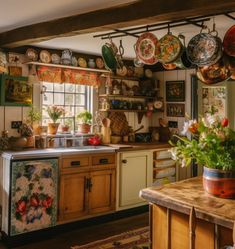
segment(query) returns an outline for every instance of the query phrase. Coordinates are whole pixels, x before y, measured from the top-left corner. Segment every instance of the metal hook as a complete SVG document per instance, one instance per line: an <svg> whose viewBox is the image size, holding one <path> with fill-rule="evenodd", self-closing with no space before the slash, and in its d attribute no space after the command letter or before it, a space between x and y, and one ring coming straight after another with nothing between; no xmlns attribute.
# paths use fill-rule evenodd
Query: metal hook
<svg viewBox="0 0 235 249"><path fill-rule="evenodd" d="M147 24L146 28L146 32L149 32L149 26Z"/></svg>
<svg viewBox="0 0 235 249"><path fill-rule="evenodd" d="M168 34L171 34L170 29L170 24L169 23L167 24Z"/></svg>

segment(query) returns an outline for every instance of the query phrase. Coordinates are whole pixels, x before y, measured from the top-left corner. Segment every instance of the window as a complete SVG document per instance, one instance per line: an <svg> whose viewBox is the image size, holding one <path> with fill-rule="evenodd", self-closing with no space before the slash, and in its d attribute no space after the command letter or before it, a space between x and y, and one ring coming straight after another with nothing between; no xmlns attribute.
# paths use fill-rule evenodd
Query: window
<svg viewBox="0 0 235 249"><path fill-rule="evenodd" d="M91 111L90 101L91 103L91 97L92 87L83 85L79 85L66 83L52 83L42 82L42 89L41 93L42 93L41 99L42 107L42 121L43 125L47 125L47 123L51 121L46 111L47 107L54 105L64 107L65 111L65 116L57 121L60 123L69 125L73 130L76 126L76 118L77 114L85 109Z"/></svg>

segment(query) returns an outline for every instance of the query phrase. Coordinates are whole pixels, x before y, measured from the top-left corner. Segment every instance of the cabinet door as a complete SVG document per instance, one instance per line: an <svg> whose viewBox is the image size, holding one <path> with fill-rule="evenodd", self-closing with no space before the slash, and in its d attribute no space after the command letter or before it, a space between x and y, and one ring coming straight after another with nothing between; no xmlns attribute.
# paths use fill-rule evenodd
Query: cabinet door
<svg viewBox="0 0 235 249"><path fill-rule="evenodd" d="M59 215L59 219L62 220L75 219L86 214L87 214L87 201L88 193L86 190L87 180L90 174L86 173L75 173L77 174L73 174L61 175L60 182L60 196Z"/></svg>
<svg viewBox="0 0 235 249"><path fill-rule="evenodd" d="M139 152L127 153L121 153L119 169L120 176L119 193L119 206L122 207L126 206L140 204L145 202L139 197L139 191L142 189L147 187L151 185L152 177L152 152L145 152L137 151Z"/></svg>
<svg viewBox="0 0 235 249"><path fill-rule="evenodd" d="M115 175L115 171L116 170L113 169L109 170L105 170L95 171L90 173L90 177L89 198L89 213L91 214L113 210L114 210L115 206L115 179L116 179Z"/></svg>

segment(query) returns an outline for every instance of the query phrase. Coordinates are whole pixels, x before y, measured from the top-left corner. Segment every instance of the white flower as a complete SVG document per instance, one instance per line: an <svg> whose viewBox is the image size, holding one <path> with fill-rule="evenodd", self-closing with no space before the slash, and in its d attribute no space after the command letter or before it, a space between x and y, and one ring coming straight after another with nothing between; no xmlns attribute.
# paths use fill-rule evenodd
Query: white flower
<svg viewBox="0 0 235 249"><path fill-rule="evenodd" d="M189 132L189 128L193 126L193 125L197 123L197 121L195 120L190 120L186 122L184 122L183 132L182 130L181 135L182 135L186 136Z"/></svg>
<svg viewBox="0 0 235 249"><path fill-rule="evenodd" d="M171 153L172 159L176 161L178 159L177 154L177 149L175 148L173 148L168 151Z"/></svg>
<svg viewBox="0 0 235 249"><path fill-rule="evenodd" d="M219 116L217 115L212 115L208 113L207 113L205 117L201 119L203 120L202 121L204 125L205 126L211 128L217 126L218 126L218 125L221 121Z"/></svg>

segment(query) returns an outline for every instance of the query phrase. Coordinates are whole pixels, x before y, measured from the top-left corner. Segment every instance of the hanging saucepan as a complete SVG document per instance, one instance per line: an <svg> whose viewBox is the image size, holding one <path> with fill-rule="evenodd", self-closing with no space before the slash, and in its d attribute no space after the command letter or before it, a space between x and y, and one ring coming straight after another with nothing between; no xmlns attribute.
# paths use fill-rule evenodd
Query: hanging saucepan
<svg viewBox="0 0 235 249"><path fill-rule="evenodd" d="M167 34L160 39L160 47L161 51L159 57L158 55L158 60L163 64L165 64L173 62L179 57L181 56L182 52L182 44L178 37L174 36L169 31L168 34Z"/></svg>
<svg viewBox="0 0 235 249"><path fill-rule="evenodd" d="M230 56L231 56L235 57L235 25L233 25L233 26L229 28L229 29L226 33L224 37L223 42L224 51Z"/></svg>
<svg viewBox="0 0 235 249"><path fill-rule="evenodd" d="M221 51L221 46L219 38L209 33L209 29L208 28L208 33L202 33L202 30L206 28L207 27L203 27L200 33L193 37L189 42L187 48L187 52L189 60L194 64L198 65L199 66L203 66L208 65L206 66L213 65L220 58L222 54Z"/></svg>
<svg viewBox="0 0 235 249"><path fill-rule="evenodd" d="M149 32L145 32L147 33L143 33L138 39L136 43L136 53L139 59L145 64L152 65L158 62L158 59L157 59L160 52L160 44L156 36L153 34Z"/></svg>
<svg viewBox="0 0 235 249"><path fill-rule="evenodd" d="M210 85L218 83L224 81L230 77L231 73L228 67L228 61L226 56L222 56L224 57L221 57L219 61L218 60L215 64L208 66L206 66L198 67L197 72L197 76L199 80L206 84Z"/></svg>
<svg viewBox="0 0 235 249"><path fill-rule="evenodd" d="M114 53L112 48L111 48L110 44L106 43L106 44L102 46L102 55L105 65L106 68L110 70L115 70L117 67L117 61Z"/></svg>
<svg viewBox="0 0 235 249"><path fill-rule="evenodd" d="M181 33L178 37L183 40L182 51L183 51L180 57L179 56L175 62L174 60L174 64L177 65L175 66L182 69L186 69L191 67L192 65L192 64L189 60L187 54L185 43L185 35L184 37Z"/></svg>

